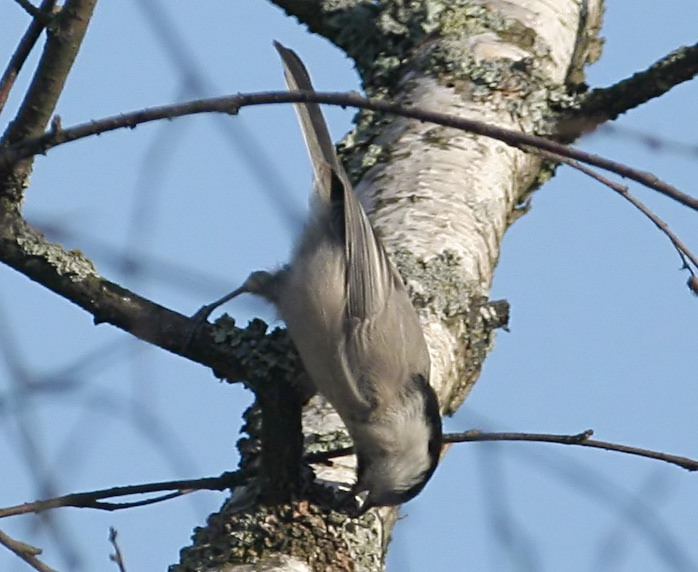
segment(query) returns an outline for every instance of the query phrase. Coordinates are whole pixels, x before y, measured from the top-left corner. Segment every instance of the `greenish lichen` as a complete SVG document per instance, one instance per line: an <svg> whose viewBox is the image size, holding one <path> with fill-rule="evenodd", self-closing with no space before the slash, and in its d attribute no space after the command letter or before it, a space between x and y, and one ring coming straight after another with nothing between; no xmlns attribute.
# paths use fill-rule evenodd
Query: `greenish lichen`
<svg viewBox="0 0 698 572"><path fill-rule="evenodd" d="M490 31L502 31L506 29L507 22L499 12L490 10L479 4L464 0L447 3L441 15L439 30L439 37L463 37Z"/></svg>
<svg viewBox="0 0 698 572"><path fill-rule="evenodd" d="M458 340L456 345L459 349L459 370L456 376L457 382L452 388L450 394L441 401L446 415L454 412L463 401L476 379L494 341L494 331L499 328L507 328L509 307L507 301L490 301L482 292L480 284L464 282L461 267L461 259L456 253L446 250L427 261L419 260L407 250L399 249L392 254L393 261L404 278L415 307L435 316L442 323L447 325Z"/></svg>
<svg viewBox="0 0 698 572"><path fill-rule="evenodd" d="M457 383L452 386L449 395L442 401L444 414L449 415L455 412L465 399L478 378L482 367L493 346L495 335L495 330L499 328L507 329L509 316L509 304L506 300L490 301L484 296L472 297L467 313L463 317L463 326L460 331L458 346L461 350L460 368L455 378Z"/></svg>
<svg viewBox="0 0 698 572"><path fill-rule="evenodd" d="M398 249L391 253L391 258L405 280L414 304L416 308L425 308L447 322L454 319L459 319L469 311L470 301L473 295L481 295L481 287L474 283L470 284L464 283L460 257L454 252L446 250L426 261L419 259L406 249Z"/></svg>
<svg viewBox="0 0 698 572"><path fill-rule="evenodd" d="M428 129L422 133L422 141L432 147L442 149L448 149L452 138L452 133L448 132L447 128L439 125L439 126L434 125L433 127Z"/></svg>
<svg viewBox="0 0 698 572"><path fill-rule="evenodd" d="M17 237L17 244L26 257L35 257L43 259L61 275L67 277L72 281L78 282L98 275L97 271L91 260L78 250L67 251L60 245L48 242L42 237L35 237L31 233Z"/></svg>
<svg viewBox="0 0 698 572"><path fill-rule="evenodd" d="M179 564L170 567L170 572L197 572L232 564L254 564L277 553L309 563L310 569L320 571L331 570L339 572L376 568L367 566L356 560L363 542L375 542L375 533L367 519L355 520L336 512L332 513L301 500L288 505L274 506L257 506L250 512L238 512L231 502L226 504L220 512L210 516L205 527L197 527L194 532L194 545L181 551Z"/></svg>
<svg viewBox="0 0 698 572"><path fill-rule="evenodd" d="M347 447L351 447L353 443L347 432L343 430L339 430L320 434L311 434L306 436L305 441L305 449L306 453L318 453Z"/></svg>
<svg viewBox="0 0 698 572"><path fill-rule="evenodd" d="M399 92L402 105L409 105L411 89L405 71L416 71L433 78L443 85L463 94L466 99L475 102L486 102L489 108L506 112L527 132L543 135L553 134L560 113L579 107L579 96L569 93L565 85L552 82L547 76L546 66L550 57L548 46L538 39L533 29L514 19L504 17L499 11L470 0L421 0L417 1L399 0L394 2L362 4L361 17L372 17L358 25L356 9L334 13L337 25L345 19L352 22L352 26L341 28L342 40L337 42L355 59L368 96L394 100ZM371 111L360 111L356 118L356 128L340 143L339 150L352 181L359 181L370 168L394 158L392 148L384 143L376 143L388 124L394 125L393 119ZM487 40L518 47L525 57L477 57L469 40L476 35L490 36ZM446 147L450 140L441 127L429 131L430 143Z"/></svg>
<svg viewBox="0 0 698 572"><path fill-rule="evenodd" d="M338 145L337 151L351 180L354 184L358 183L369 169L377 164L386 162L390 160L389 147L375 142L391 119L384 114L368 110L361 110L355 118L355 126Z"/></svg>
<svg viewBox="0 0 698 572"><path fill-rule="evenodd" d="M256 383L274 379L281 383L285 381L293 383L303 370L298 354L285 329L277 328L268 333L268 326L263 320L255 319L249 322L247 328L238 328L234 319L227 315L222 315L213 325L213 336L216 343L224 344L231 349L233 359L238 362L246 373L246 382L252 386Z"/></svg>

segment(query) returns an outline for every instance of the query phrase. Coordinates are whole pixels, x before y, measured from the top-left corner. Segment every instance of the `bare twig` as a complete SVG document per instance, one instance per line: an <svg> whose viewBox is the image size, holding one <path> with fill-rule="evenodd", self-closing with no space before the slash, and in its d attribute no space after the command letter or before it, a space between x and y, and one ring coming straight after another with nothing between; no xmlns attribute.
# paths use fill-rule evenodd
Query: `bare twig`
<svg viewBox="0 0 698 572"><path fill-rule="evenodd" d="M34 17L18 44L18 45L0 79L0 113L1 113L16 79L41 33L47 24L47 18L38 17ZM43 0L38 9L29 3L33 10L37 11L43 16L45 16L52 11L56 3L56 0Z"/></svg>
<svg viewBox="0 0 698 572"><path fill-rule="evenodd" d="M58 507L95 508L105 510L114 510L158 502L186 494L194 490L222 490L242 485L253 473L246 471L224 473L218 476L189 480L169 481L117 487L70 494L49 499L37 501L0 509L0 518L22 514L38 513ZM151 499L120 505L102 502L102 499L173 490L177 492Z"/></svg>
<svg viewBox="0 0 698 572"><path fill-rule="evenodd" d="M93 508L112 512L113 511L121 510L144 506L159 503L191 493L194 490L191 489L187 490L181 490L138 501L119 503L112 503L101 501L95 501L91 503L85 503L84 508Z"/></svg>
<svg viewBox="0 0 698 572"><path fill-rule="evenodd" d="M494 433L472 430L461 433L452 433L444 436L444 442L449 443L480 441L520 441L552 443L595 448L624 453L662 461L676 465L690 471L698 471L698 460L691 459L686 457L663 453L656 451L603 441L589 439L593 434L593 430L587 430L581 433L574 435L499 432Z"/></svg>
<svg viewBox="0 0 698 572"><path fill-rule="evenodd" d="M57 572L39 560L37 556L41 554L42 550L26 543L16 540L10 537L2 531L0 531L0 543L36 570L40 572Z"/></svg>
<svg viewBox="0 0 698 572"><path fill-rule="evenodd" d="M677 251L682 263L683 267L689 271L691 276L695 276L694 268L698 269L698 259L668 226L665 221L652 212L644 203L629 193L628 188L608 179L600 174L574 160L541 150L536 150L536 152L551 160L560 162L572 167L589 176L610 188L620 195L639 210L660 229L659 230L667 236ZM689 259L693 265L693 269L688 263Z"/></svg>
<svg viewBox="0 0 698 572"><path fill-rule="evenodd" d="M14 164L18 161L46 151L58 145L95 135L123 128L133 128L143 123L195 114L216 112L234 115L243 107L261 105L300 102L313 102L344 107L355 107L388 113L458 129L496 139L516 147L527 146L541 149L607 170L636 181L665 195L693 209L698 211L698 199L690 196L652 174L545 138L499 127L475 120L414 108L408 108L387 101L367 99L355 94L346 94L315 92L262 92L199 100L151 108L93 121L64 129L52 129L38 137L31 137L0 150L0 171Z"/></svg>
<svg viewBox="0 0 698 572"><path fill-rule="evenodd" d="M110 527L109 534L109 540L112 545L114 549L114 554L110 554L110 560L116 563L120 572L126 572L126 568L120 548L118 544L117 539L118 534L116 529L114 527Z"/></svg>
<svg viewBox="0 0 698 572"><path fill-rule="evenodd" d="M542 442L598 448L635 455L662 461L677 465L690 471L698 471L698 461L685 457L614 443L589 439L593 434L593 430L589 429L581 433L568 435L562 434L548 434L509 432L484 432L477 430L472 430L461 433L454 433L444 434L443 443L475 442L480 441L523 441ZM307 463L318 463L327 462L333 458L345 456L353 453L353 449L349 447L330 451L310 454L303 457Z"/></svg>
<svg viewBox="0 0 698 572"><path fill-rule="evenodd" d="M242 485L257 474L253 469L224 473L220 476L189 480L169 481L126 486L76 493L0 509L0 518L22 514L37 513L60 507L93 508L111 511L159 502L198 490L222 490ZM475 429L461 433L452 433L444 435L443 443L495 441L520 441L552 443L597 448L664 461L681 467L690 471L698 471L698 460L620 444L589 439L593 434L592 429L574 435L507 432L482 432ZM353 454L353 448L348 447L330 451L305 455L303 459L306 463L326 463L335 458ZM120 504L106 503L102 499L132 495L175 490L175 492L146 500Z"/></svg>

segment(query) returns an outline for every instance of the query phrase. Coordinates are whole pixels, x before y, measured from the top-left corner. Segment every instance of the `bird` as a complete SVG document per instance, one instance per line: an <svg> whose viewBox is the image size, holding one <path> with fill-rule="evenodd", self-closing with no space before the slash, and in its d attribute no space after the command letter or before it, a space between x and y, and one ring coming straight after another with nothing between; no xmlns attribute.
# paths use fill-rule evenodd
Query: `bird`
<svg viewBox="0 0 698 572"><path fill-rule="evenodd" d="M308 218L288 264L277 271L254 271L240 287L196 313L206 318L214 308L243 293L253 293L273 303L283 321L316 390L325 397L340 415L354 444L357 461L357 479L349 493L361 501L353 513L358 516L375 506L399 505L418 495L433 474L439 460L442 441L442 423L437 395L430 384L430 357L422 328L403 281L359 201L337 155L319 104L305 101L294 104L312 164L314 181ZM305 65L294 51L274 41L283 64L288 91L312 94L314 89Z"/></svg>

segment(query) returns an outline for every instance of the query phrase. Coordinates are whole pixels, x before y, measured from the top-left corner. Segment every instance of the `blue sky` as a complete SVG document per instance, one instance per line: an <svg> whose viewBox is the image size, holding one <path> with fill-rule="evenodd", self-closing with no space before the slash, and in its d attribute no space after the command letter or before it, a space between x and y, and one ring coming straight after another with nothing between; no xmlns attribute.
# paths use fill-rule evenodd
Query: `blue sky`
<svg viewBox="0 0 698 572"><path fill-rule="evenodd" d="M511 332L500 334L480 380L463 408L445 424L449 430L482 429L574 433L593 427L597 437L698 458L695 318L698 301L688 293L676 253L652 225L611 191L578 174L563 170L535 196L532 210L506 233L491 297L511 302ZM233 287L251 271L284 263L305 209L311 173L292 109L279 106L244 110L238 118L196 117L125 131L67 145L38 158L26 202L26 215L69 247L84 250L106 277L185 314ZM1 507L53 494L142 482L213 475L234 467L239 415L251 399L241 388L219 383L206 369L139 342L105 324L95 328L87 314L7 268L0 268L0 408ZM598 451L529 444L465 444L453 447L423 494L405 507L391 546L389 570L565 571L698 569L698 482L695 475L661 463ZM343 91L358 89L357 76L342 53L265 2L179 2L166 8L180 41L168 49L139 1L101 2L58 109L64 126L143 107L203 96L283 88L282 74L271 43L274 38L299 51L320 89ZM61 570L108 570L108 526L116 526L129 571L164 569L225 495L202 493L163 504L113 513L66 509L53 513L55 527L38 526L35 516L0 521L0 530L45 548L45 561ZM586 138L579 146L654 173L695 196L698 83L693 81L619 119L618 126L693 145L693 154L643 145L639 140L601 132ZM676 1L607 3L604 55L587 73L591 86L607 85L645 67L677 46L694 43L698 4ZM698 249L695 213L643 189L630 185L691 246ZM27 22L13 2L0 5L0 50L5 61ZM261 303L244 298L225 308L239 320L274 315ZM326 110L336 140L349 130L352 111ZM0 570L25 570L13 555L0 550ZM27 79L26 72L1 119L6 122ZM32 392L19 390L18 377L32 384ZM197 73L189 76L180 51ZM136 262L126 269L124 255Z"/></svg>

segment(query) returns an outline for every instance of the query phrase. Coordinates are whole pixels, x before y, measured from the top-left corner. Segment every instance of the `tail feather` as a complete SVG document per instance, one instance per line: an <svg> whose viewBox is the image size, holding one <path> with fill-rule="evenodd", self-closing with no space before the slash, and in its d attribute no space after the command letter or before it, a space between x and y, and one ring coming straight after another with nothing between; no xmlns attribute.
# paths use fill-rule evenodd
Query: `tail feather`
<svg viewBox="0 0 698 572"><path fill-rule="evenodd" d="M401 280L389 260L383 246L377 238L367 216L354 193L347 176L337 157L333 143L319 105L315 103L300 103L295 106L310 155L316 180L315 191L323 201L331 205L336 217L335 224L344 240L346 263L346 316L361 323L372 321L385 309L396 288L404 289ZM273 42L283 61L286 81L291 91L314 91L306 68L296 53L278 43Z"/></svg>
<svg viewBox="0 0 698 572"><path fill-rule="evenodd" d="M313 167L316 180L319 184L318 192L328 199L330 190L320 183L327 180L328 169L335 172L342 181L348 184L348 179L337 157L332 139L319 105L315 103L303 103L294 105L298 115ZM281 57L284 67L285 80L290 91L298 91L313 92L314 89L305 66L295 52L274 41L274 45Z"/></svg>

